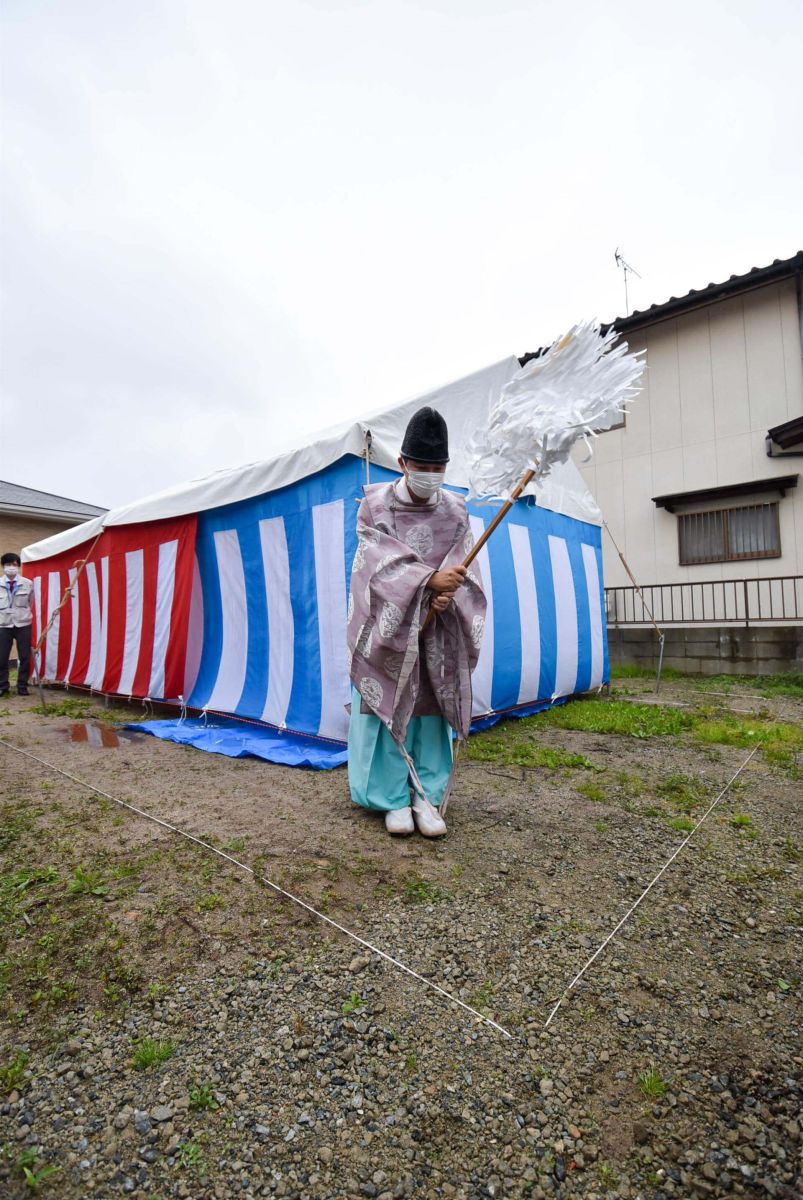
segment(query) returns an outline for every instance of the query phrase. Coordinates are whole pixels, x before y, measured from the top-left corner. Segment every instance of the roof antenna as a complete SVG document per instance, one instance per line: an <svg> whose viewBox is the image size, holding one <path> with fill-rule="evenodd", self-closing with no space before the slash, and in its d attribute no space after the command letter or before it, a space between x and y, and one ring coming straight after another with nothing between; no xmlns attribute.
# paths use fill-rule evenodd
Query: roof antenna
<svg viewBox="0 0 803 1200"><path fill-rule="evenodd" d="M626 316L629 316L628 285L628 272L640 279L640 274L626 261L618 248L615 250L615 261L618 267L621 267L623 271L625 295Z"/></svg>

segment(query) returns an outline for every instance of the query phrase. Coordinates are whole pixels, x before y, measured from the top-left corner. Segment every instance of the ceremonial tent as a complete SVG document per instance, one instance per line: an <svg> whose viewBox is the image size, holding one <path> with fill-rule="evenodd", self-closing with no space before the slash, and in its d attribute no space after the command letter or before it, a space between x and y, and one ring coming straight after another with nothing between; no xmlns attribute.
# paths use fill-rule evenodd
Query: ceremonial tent
<svg viewBox="0 0 803 1200"><path fill-rule="evenodd" d="M363 483L394 479L403 432L411 414L425 403L437 408L448 422L452 455L445 479L450 487L466 488L467 468L463 449L471 433L485 423L490 403L520 367L517 358L509 358L431 393L326 432L264 461L215 473L118 508L24 549L24 569L35 586L35 633L45 627L71 579L78 582L46 638L39 661L41 678L114 696L147 698L274 729L290 752L278 756L293 762L293 738L316 739L342 749L347 733L349 690L345 633L349 574L356 547L355 517ZM478 557L489 599L485 633L474 681L474 720L487 723L502 714L531 712L571 695L598 687L608 679L599 510L572 463L566 463L538 485L536 496L519 501ZM495 503L469 504L475 538L498 511Z"/></svg>

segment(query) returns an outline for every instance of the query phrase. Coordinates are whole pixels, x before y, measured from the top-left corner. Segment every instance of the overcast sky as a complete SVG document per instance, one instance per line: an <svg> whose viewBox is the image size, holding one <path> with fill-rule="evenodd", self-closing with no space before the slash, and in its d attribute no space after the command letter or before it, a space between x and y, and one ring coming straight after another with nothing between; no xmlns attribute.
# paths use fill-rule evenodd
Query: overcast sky
<svg viewBox="0 0 803 1200"><path fill-rule="evenodd" d="M206 471L269 456L289 438L409 397L504 357L536 348L581 317L613 318L624 311L623 282L612 257L618 245L644 278L631 281L631 307L641 307L798 251L803 245L802 64L803 6L796 0L541 3L534 0L135 0L2 0L2 478L109 507Z"/></svg>

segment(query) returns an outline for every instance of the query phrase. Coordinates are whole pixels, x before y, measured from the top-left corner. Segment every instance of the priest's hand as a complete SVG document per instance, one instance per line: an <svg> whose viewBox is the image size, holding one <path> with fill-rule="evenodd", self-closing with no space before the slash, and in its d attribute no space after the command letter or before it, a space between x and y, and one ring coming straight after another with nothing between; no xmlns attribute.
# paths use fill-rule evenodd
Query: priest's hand
<svg viewBox="0 0 803 1200"><path fill-rule="evenodd" d="M434 612L439 614L444 612L450 604L453 597L453 593L441 593L433 597L431 604L431 608Z"/></svg>
<svg viewBox="0 0 803 1200"><path fill-rule="evenodd" d="M438 594L447 593L451 595L464 583L467 571L461 564L434 572L426 584L428 588Z"/></svg>

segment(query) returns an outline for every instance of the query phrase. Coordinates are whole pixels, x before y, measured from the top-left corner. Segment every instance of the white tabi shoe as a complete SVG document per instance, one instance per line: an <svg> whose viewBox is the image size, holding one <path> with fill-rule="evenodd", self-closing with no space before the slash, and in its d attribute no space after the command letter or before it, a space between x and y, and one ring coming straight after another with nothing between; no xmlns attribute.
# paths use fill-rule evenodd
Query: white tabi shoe
<svg viewBox="0 0 803 1200"><path fill-rule="evenodd" d="M413 803L413 812L418 830L423 836L431 838L441 837L447 833L447 827L445 821L441 816L438 811L429 801L417 796Z"/></svg>
<svg viewBox="0 0 803 1200"><path fill-rule="evenodd" d="M411 807L408 806L403 808L392 810L387 810L385 818L385 825L386 829L390 834L398 836L408 836L414 832L415 826Z"/></svg>

